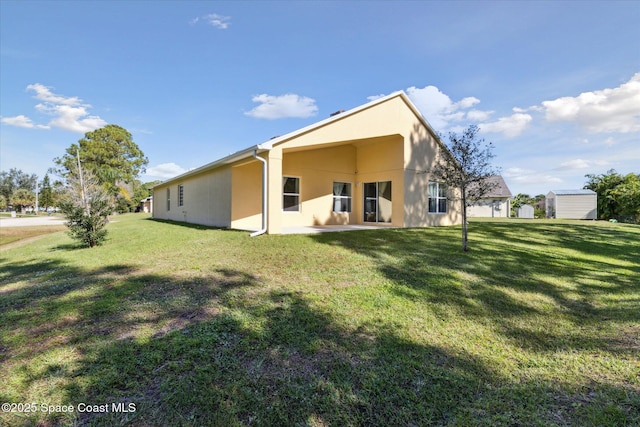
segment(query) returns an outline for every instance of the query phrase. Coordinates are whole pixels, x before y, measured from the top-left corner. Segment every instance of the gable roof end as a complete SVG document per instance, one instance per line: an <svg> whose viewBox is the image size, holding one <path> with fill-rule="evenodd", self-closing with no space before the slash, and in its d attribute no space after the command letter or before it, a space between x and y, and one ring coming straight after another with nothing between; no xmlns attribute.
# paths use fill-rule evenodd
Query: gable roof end
<svg viewBox="0 0 640 427"><path fill-rule="evenodd" d="M234 162L252 157L254 152L260 153L271 150L274 146L298 136L307 133L336 121L341 120L347 117L388 101L399 96L434 137L438 144L446 151L450 153L447 147L441 140L438 134L428 122L409 98L404 91L397 91L390 94L346 111L331 116L326 119L322 120L280 136L274 137L264 142L229 155L200 167L166 180L159 184L153 187L154 188L166 185L176 181L182 180L187 177L208 171Z"/></svg>

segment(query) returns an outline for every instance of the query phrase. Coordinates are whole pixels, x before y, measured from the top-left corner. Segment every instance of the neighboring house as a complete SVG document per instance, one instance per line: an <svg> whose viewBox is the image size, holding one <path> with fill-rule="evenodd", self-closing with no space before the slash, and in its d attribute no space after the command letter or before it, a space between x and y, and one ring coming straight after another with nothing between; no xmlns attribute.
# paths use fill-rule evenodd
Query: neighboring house
<svg viewBox="0 0 640 427"><path fill-rule="evenodd" d="M517 209L517 217L520 218L533 219L534 217L534 207L530 205L526 204L524 204Z"/></svg>
<svg viewBox="0 0 640 427"><path fill-rule="evenodd" d="M505 182L502 176L496 175L497 176L492 176L487 179L493 186L492 190L482 198L471 205L467 209L467 213L468 217L503 217L508 218L510 215L510 201L512 194Z"/></svg>
<svg viewBox="0 0 640 427"><path fill-rule="evenodd" d="M550 218L577 219L597 219L597 195L594 191L586 189L580 190L553 190L548 193L546 197L546 216Z"/></svg>
<svg viewBox="0 0 640 427"><path fill-rule="evenodd" d="M448 191L444 183L433 180L429 173L439 152L446 149L436 134L404 92L396 92L348 111L334 114L327 119L228 156L166 181L153 188L153 217L228 228L278 234L288 227L359 224L388 225L399 227L413 227L461 224L460 198Z"/></svg>
<svg viewBox="0 0 640 427"><path fill-rule="evenodd" d="M151 197L147 197L141 201L139 207L139 211L146 213L152 213L153 209L153 198Z"/></svg>

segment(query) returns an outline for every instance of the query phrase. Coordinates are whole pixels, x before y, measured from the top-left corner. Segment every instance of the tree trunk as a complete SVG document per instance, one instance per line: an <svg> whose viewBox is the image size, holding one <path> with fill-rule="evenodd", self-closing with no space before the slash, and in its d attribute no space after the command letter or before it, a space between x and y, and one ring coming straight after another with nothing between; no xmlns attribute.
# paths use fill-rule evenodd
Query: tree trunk
<svg viewBox="0 0 640 427"><path fill-rule="evenodd" d="M467 213L466 196L463 188L462 199L462 248L464 252L468 251L468 232Z"/></svg>

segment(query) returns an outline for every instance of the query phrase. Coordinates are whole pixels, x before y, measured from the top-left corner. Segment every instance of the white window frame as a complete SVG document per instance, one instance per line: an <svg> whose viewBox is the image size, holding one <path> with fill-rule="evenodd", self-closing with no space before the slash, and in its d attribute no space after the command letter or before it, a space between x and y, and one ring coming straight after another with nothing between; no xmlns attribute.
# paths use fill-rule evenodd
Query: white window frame
<svg viewBox="0 0 640 427"><path fill-rule="evenodd" d="M332 191L333 195L332 200L332 211L335 213L351 213L353 204L353 195L352 190L353 186L351 182L339 181L333 181L333 186ZM344 184L348 186L348 196L336 195L335 192L335 184ZM348 200L348 210L335 210L337 200L343 201L344 200Z"/></svg>
<svg viewBox="0 0 640 427"><path fill-rule="evenodd" d="M447 193L448 189L445 183L438 182L429 182L428 193L428 214L446 214L448 211L448 202ZM431 192L432 185L435 185L435 197L432 197ZM431 201L433 198L435 201L435 210L432 211L431 206ZM444 210L440 210L440 202L444 200L445 206ZM444 197L440 194L442 186L444 189Z"/></svg>
<svg viewBox="0 0 640 427"><path fill-rule="evenodd" d="M167 187L166 192L166 200L167 206L166 204L167 211L170 211L171 205L170 187Z"/></svg>
<svg viewBox="0 0 640 427"><path fill-rule="evenodd" d="M283 213L301 213L301 178L298 176L289 176L291 175L283 176L282 188L283 192L282 203L282 209ZM298 193L285 193L284 188L285 183L285 179L296 179L297 181ZM294 206L298 207L294 210L289 209L285 209L285 197L297 197L297 205Z"/></svg>

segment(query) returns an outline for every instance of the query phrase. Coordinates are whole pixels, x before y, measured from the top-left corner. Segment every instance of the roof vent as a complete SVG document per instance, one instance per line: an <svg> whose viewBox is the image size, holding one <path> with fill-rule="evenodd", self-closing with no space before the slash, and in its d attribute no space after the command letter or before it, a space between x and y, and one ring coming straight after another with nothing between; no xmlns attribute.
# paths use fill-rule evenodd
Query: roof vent
<svg viewBox="0 0 640 427"><path fill-rule="evenodd" d="M332 117L340 114L346 111L344 110L339 110L335 112L331 114L330 113L330 117Z"/></svg>
<svg viewBox="0 0 640 427"><path fill-rule="evenodd" d="M272 140L280 137L280 135L278 135L271 137L270 140Z"/></svg>

